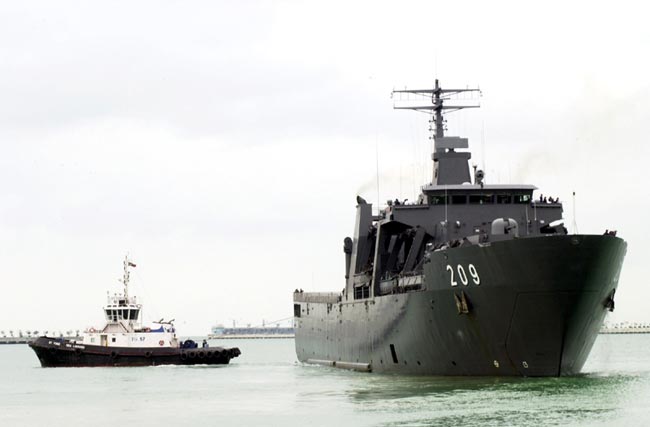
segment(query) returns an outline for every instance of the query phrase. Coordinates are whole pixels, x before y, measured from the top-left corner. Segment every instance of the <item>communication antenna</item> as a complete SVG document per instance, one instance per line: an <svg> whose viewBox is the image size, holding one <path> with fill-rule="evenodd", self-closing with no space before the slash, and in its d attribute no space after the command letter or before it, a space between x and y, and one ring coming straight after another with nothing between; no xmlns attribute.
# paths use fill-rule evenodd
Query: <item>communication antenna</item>
<svg viewBox="0 0 650 427"><path fill-rule="evenodd" d="M578 229L576 219L576 194L574 190L573 192L573 222L572 226L573 230L573 234L578 234Z"/></svg>
<svg viewBox="0 0 650 427"><path fill-rule="evenodd" d="M482 121L481 136L481 141L482 161L482 168L485 172L486 168L486 160L485 139L485 131L484 120Z"/></svg>
<svg viewBox="0 0 650 427"><path fill-rule="evenodd" d="M380 198L379 179L379 157L378 150L379 152L378 145L378 138L376 134L376 171L377 191L377 209L379 213L380 207Z"/></svg>
<svg viewBox="0 0 650 427"><path fill-rule="evenodd" d="M448 240L448 229L447 231L448 225L448 208L447 210L448 202L448 197L447 186L445 186L445 240Z"/></svg>

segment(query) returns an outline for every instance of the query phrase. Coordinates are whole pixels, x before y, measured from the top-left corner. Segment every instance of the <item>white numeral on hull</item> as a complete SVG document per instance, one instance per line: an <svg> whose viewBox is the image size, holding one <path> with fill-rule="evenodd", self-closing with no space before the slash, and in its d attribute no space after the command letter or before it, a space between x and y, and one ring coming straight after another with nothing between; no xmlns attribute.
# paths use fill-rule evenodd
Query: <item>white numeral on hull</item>
<svg viewBox="0 0 650 427"><path fill-rule="evenodd" d="M456 271L461 282L464 286L468 286L469 282L465 269L461 264L458 264L456 270ZM481 284L480 278L475 266L472 264L468 264L468 269L473 282L477 285ZM447 265L446 269L450 274L450 283L452 287L458 286L458 283L455 279L454 269L451 265Z"/></svg>

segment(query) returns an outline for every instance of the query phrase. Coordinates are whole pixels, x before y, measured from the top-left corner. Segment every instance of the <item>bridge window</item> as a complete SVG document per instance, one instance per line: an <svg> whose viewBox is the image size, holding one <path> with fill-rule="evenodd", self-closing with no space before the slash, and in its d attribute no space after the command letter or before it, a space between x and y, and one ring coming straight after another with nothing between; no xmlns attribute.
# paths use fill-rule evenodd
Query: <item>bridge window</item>
<svg viewBox="0 0 650 427"><path fill-rule="evenodd" d="M469 198L469 203L472 204L489 204L493 203L493 196L491 195L470 195Z"/></svg>
<svg viewBox="0 0 650 427"><path fill-rule="evenodd" d="M521 194L519 195L515 195L514 198L514 203L519 204L527 204L531 202L531 195L527 194Z"/></svg>
<svg viewBox="0 0 650 427"><path fill-rule="evenodd" d="M510 204L511 202L511 195L507 194L502 194L504 195L497 195L496 198L496 203L499 204Z"/></svg>
<svg viewBox="0 0 650 427"><path fill-rule="evenodd" d="M467 196L465 195L452 195L451 198L451 204L466 204L467 202Z"/></svg>
<svg viewBox="0 0 650 427"><path fill-rule="evenodd" d="M432 205L444 205L446 202L446 196L442 195L443 196L436 195L432 195L434 196L429 196L429 203Z"/></svg>

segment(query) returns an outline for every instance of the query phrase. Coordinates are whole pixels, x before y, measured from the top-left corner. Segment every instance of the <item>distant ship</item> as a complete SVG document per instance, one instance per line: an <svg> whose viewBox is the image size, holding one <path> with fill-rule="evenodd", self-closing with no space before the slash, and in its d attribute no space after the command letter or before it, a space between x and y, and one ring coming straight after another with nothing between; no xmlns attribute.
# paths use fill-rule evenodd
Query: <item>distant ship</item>
<svg viewBox="0 0 650 427"><path fill-rule="evenodd" d="M295 334L294 327L267 326L247 327L235 327L229 328L222 325L217 325L212 327L211 332L208 336L211 339L267 339L290 338L294 338Z"/></svg>
<svg viewBox="0 0 650 427"><path fill-rule="evenodd" d="M650 334L650 324L644 323L636 323L622 322L624 323L607 324L607 323L603 325L600 331L601 334Z"/></svg>
<svg viewBox="0 0 650 427"><path fill-rule="evenodd" d="M562 219L563 206L557 198L533 197L533 185L488 185L482 170L469 171L468 139L446 135L443 113L479 105L458 105L458 95L469 97L478 89L442 89L436 79L434 89L394 91L395 95L420 99L423 103L394 106L431 113L434 127L433 181L421 187L419 198L412 202L396 199L374 216L371 205L358 195L354 235L344 239L346 282L342 293L293 292L296 355L301 362L365 371L431 375L562 376L580 373L608 311L614 309L614 300L627 243L608 230L604 235L568 234Z"/></svg>
<svg viewBox="0 0 650 427"><path fill-rule="evenodd" d="M125 257L123 283L125 292L109 297L108 304L103 308L107 324L103 328L96 330L92 327L83 334L81 340L42 336L29 343L43 367L135 366L164 365L228 364L231 359L240 355L239 348L200 347L193 340L179 341L172 321L162 321L154 322L159 326L154 329L142 326L141 319L142 305L137 303L136 297L131 297L128 292L130 268L136 265Z"/></svg>

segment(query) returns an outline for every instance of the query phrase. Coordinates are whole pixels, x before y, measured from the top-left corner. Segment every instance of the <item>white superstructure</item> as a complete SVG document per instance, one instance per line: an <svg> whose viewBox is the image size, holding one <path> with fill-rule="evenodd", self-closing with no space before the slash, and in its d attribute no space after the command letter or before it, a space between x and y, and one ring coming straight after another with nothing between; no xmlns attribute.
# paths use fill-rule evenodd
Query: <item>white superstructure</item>
<svg viewBox="0 0 650 427"><path fill-rule="evenodd" d="M156 323L160 326L156 329L142 326L141 316L142 304L137 303L136 297L131 297L128 292L129 278L129 268L137 266L125 256L124 265L124 275L122 281L124 285L123 295L118 293L108 297L108 304L103 308L107 324L100 330L91 328L84 332L81 344L87 345L100 345L105 347L172 348L178 348L179 344L172 321L166 322L161 321Z"/></svg>

